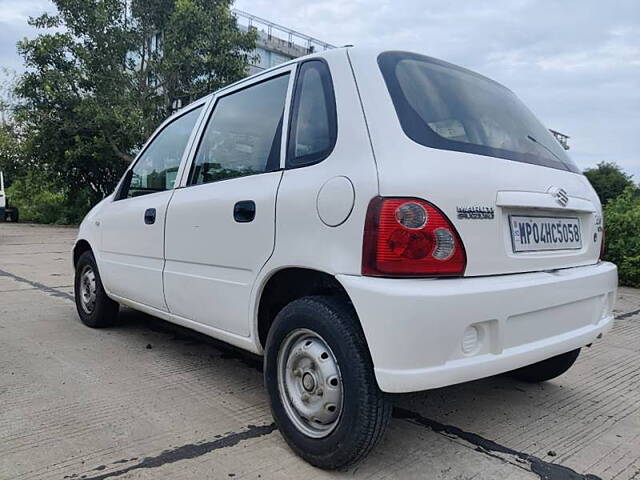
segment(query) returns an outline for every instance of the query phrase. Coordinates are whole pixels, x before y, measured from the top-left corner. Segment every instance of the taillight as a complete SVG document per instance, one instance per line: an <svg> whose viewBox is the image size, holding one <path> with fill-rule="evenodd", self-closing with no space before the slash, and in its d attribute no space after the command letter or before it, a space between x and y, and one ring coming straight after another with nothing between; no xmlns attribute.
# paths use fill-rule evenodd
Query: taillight
<svg viewBox="0 0 640 480"><path fill-rule="evenodd" d="M600 254L599 259L602 260L604 259L606 252L606 246L605 239L606 241L605 231L603 227L602 232L601 239L601 243Z"/></svg>
<svg viewBox="0 0 640 480"><path fill-rule="evenodd" d="M411 198L391 198L375 197L369 204L365 226L363 248L362 273L369 276L455 276L463 274L466 266L466 254L461 239L452 224L438 208L424 200Z"/></svg>

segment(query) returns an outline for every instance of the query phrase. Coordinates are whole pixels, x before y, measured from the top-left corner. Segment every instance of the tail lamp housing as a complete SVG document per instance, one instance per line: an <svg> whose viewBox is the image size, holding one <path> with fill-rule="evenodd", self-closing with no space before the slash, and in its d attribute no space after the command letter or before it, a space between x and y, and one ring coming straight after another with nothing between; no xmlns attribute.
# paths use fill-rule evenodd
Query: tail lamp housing
<svg viewBox="0 0 640 480"><path fill-rule="evenodd" d="M412 277L462 276L466 266L466 253L458 232L443 212L434 205L424 200L415 198L402 198L376 197L371 200L368 208L365 226L363 243L362 274L367 276Z"/></svg>

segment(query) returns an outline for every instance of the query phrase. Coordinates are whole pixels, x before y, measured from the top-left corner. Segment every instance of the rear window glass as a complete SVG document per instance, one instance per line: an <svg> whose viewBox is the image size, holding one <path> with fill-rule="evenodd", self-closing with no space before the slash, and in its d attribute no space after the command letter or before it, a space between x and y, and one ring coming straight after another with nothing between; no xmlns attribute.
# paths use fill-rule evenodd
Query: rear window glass
<svg viewBox="0 0 640 480"><path fill-rule="evenodd" d="M327 65L321 60L312 60L302 63L298 75L292 109L293 111L290 132L287 166L291 168L308 165L321 161L331 153L336 140L336 112L331 78Z"/></svg>
<svg viewBox="0 0 640 480"><path fill-rule="evenodd" d="M404 52L384 52L377 59L404 132L414 141L428 147L465 152L534 164L579 173L579 169L551 134L513 93L503 86L485 77L457 66L421 55Z"/></svg>

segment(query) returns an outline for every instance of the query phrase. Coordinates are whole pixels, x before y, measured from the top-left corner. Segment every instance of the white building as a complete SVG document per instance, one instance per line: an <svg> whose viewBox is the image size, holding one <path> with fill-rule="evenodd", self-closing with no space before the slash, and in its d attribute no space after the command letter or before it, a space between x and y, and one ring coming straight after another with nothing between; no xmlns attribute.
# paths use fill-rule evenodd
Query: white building
<svg viewBox="0 0 640 480"><path fill-rule="evenodd" d="M250 67L249 73L252 74L298 57L317 51L327 50L335 47L330 44L256 16L233 8L232 12L236 17L239 29L246 31L250 28L256 29L258 33L257 44L254 54L258 58Z"/></svg>

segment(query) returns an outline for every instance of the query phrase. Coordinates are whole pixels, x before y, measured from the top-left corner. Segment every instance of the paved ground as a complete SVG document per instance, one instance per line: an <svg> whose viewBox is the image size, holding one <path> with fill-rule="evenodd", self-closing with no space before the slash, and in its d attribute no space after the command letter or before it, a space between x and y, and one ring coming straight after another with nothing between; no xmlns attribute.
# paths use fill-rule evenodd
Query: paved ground
<svg viewBox="0 0 640 480"><path fill-rule="evenodd" d="M204 337L129 310L123 311L120 326L98 332L80 325L72 300L72 273L68 254L75 234L75 229L0 224L0 479L85 479L322 478L354 476L358 478L507 479L640 479L640 290L621 289L617 305L617 322L612 333L583 353L570 373L544 385L527 385L502 376L424 393L397 397L392 425L384 441L361 466L344 473L328 473L310 467L292 454L271 422L259 363Z"/></svg>

